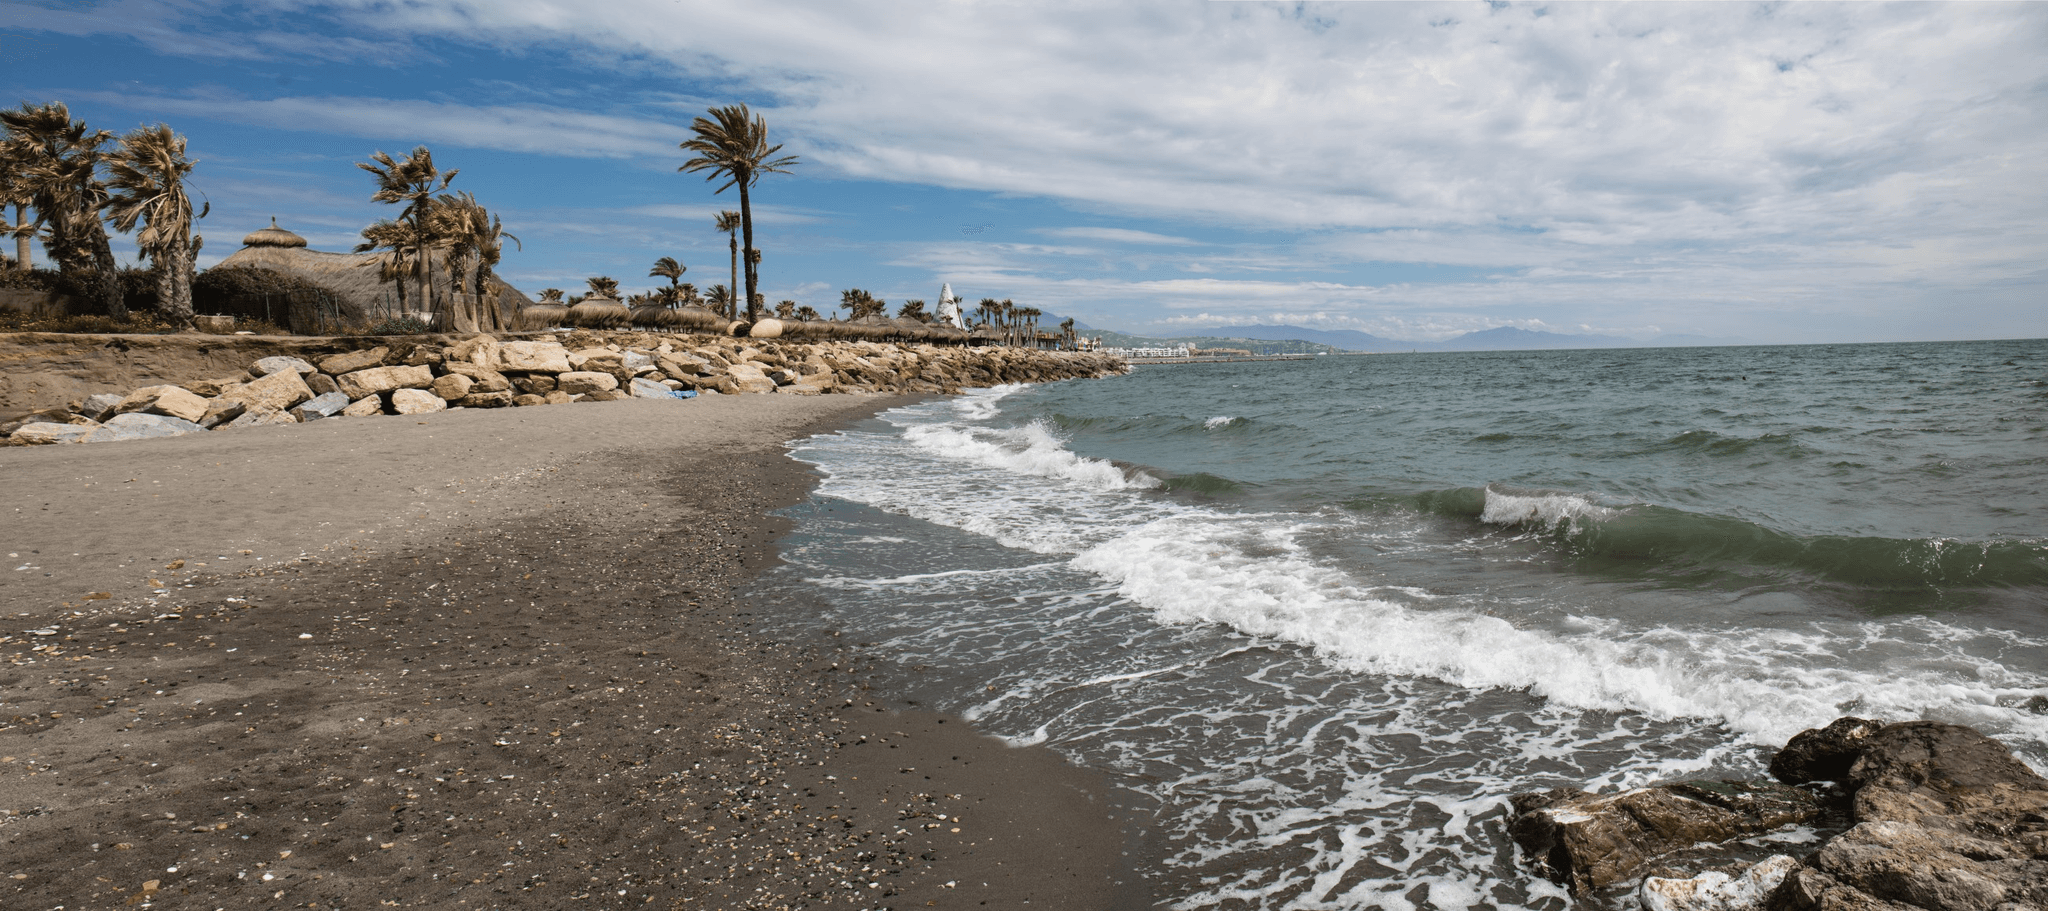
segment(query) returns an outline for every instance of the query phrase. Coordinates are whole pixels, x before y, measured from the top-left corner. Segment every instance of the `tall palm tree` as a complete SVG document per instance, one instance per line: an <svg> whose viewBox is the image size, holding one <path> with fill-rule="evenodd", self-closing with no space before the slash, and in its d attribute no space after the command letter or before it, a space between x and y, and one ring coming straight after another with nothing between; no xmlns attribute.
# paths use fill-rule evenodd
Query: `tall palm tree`
<svg viewBox="0 0 2048 911"><path fill-rule="evenodd" d="M820 314L815 308L809 305L804 305L796 308L794 315L797 320L805 322L820 320Z"/></svg>
<svg viewBox="0 0 2048 911"><path fill-rule="evenodd" d="M47 247L60 269L94 306L118 320L128 318L116 262L102 218L109 195L97 172L109 153L103 147L114 135L104 130L91 130L83 121L73 120L63 102L35 106L25 102L17 109L0 111L0 125L6 129L6 157L15 163L23 192L42 223L48 224Z"/></svg>
<svg viewBox="0 0 2048 911"><path fill-rule="evenodd" d="M1076 329L1076 320L1070 317L1062 321L1059 325L1064 348L1068 350L1077 350Z"/></svg>
<svg viewBox="0 0 2048 911"><path fill-rule="evenodd" d="M115 190L109 209L109 219L122 232L134 231L139 221L144 227L137 237L137 246L154 261L157 273L158 309L181 329L193 326L193 221L206 215L209 205L195 215L184 184L196 163L186 156L186 139L161 122L157 126L137 129L123 137L121 147L109 157L110 186Z"/></svg>
<svg viewBox="0 0 2048 911"><path fill-rule="evenodd" d="M709 171L706 181L722 177L728 181L714 192L737 186L740 198L740 213L747 257L745 292L750 310L748 319L759 319L758 305L752 303L758 287L757 257L753 242L750 189L761 177L771 173L789 173L787 168L799 162L796 155L776 157L782 145L768 145L765 120L749 111L745 104L710 108L710 118L697 117L691 126L696 137L680 144L681 150L695 154L678 169L683 172Z"/></svg>
<svg viewBox="0 0 2048 911"><path fill-rule="evenodd" d="M739 273L739 241L738 232L742 224L740 213L728 210L719 212L714 221L714 230L728 234L732 258L731 283L726 287L733 289L740 288Z"/></svg>
<svg viewBox="0 0 2048 911"><path fill-rule="evenodd" d="M776 318L787 321L796 319L796 301L785 299L777 303L775 310Z"/></svg>
<svg viewBox="0 0 2048 911"><path fill-rule="evenodd" d="M667 306L672 310L680 305L679 281L682 275L687 271L687 267L674 258L665 256L658 259L649 273L649 277L663 277L669 280L669 294L667 298Z"/></svg>
<svg viewBox="0 0 2048 911"><path fill-rule="evenodd" d="M432 253L440 244L430 223L435 203L434 194L444 190L460 171L454 168L443 173L434 166L430 150L424 145L415 148L405 159L397 160L380 150L371 155L373 162L358 162L357 166L376 177L377 189L370 198L377 202L406 205L399 218L412 224L414 242L425 252L415 260L420 288L427 309L435 313L445 327L451 314L444 314L432 292Z"/></svg>

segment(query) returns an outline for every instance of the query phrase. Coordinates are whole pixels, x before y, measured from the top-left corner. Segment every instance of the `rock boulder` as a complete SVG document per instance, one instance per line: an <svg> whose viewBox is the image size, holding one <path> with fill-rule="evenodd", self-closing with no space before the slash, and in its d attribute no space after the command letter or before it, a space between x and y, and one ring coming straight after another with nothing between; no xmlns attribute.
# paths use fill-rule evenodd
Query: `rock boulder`
<svg viewBox="0 0 2048 911"><path fill-rule="evenodd" d="M337 380L341 392L345 393L351 400L401 389L423 389L431 385L434 379L432 369L424 365L400 365L396 366L368 368L341 375Z"/></svg>
<svg viewBox="0 0 2048 911"><path fill-rule="evenodd" d="M240 402L252 410L284 411L311 398L315 395L296 371L284 370L264 376L248 383L224 388L218 397Z"/></svg>
<svg viewBox="0 0 2048 911"><path fill-rule="evenodd" d="M1822 846L1771 895L1767 907L1775 911L1854 911L1907 908L1976 911L2048 908L2048 783L1997 742L1970 728L1939 722L1919 721L1885 725L1864 735L1858 752L1840 782L1851 790L1854 826Z"/></svg>
<svg viewBox="0 0 2048 911"><path fill-rule="evenodd" d="M320 372L337 376L382 365L390 350L386 347L380 346L369 349L333 355L321 360L318 365Z"/></svg>
<svg viewBox="0 0 2048 911"><path fill-rule="evenodd" d="M471 392L500 392L509 390L513 387L507 377L493 369L464 361L449 361L441 365L446 374L465 376L471 380Z"/></svg>
<svg viewBox="0 0 2048 911"><path fill-rule="evenodd" d="M291 409L292 414L300 423L309 422L338 415L351 404L349 397L343 393L337 391L320 395Z"/></svg>
<svg viewBox="0 0 2048 911"><path fill-rule="evenodd" d="M615 390L619 385L617 378L609 373L593 371L574 371L560 374L557 378L557 388L562 392L572 395L586 395L597 392Z"/></svg>
<svg viewBox="0 0 2048 911"><path fill-rule="evenodd" d="M502 372L563 373L571 371L567 349L554 342L530 341L501 342L498 349L496 363L489 365Z"/></svg>
<svg viewBox="0 0 2048 911"><path fill-rule="evenodd" d="M253 406L220 429L236 429L274 425L298 423L297 418L285 410Z"/></svg>
<svg viewBox="0 0 2048 911"><path fill-rule="evenodd" d="M147 439L203 432L207 429L192 421L161 415L138 413L131 413L114 416L84 438L83 442L91 443Z"/></svg>
<svg viewBox="0 0 2048 911"><path fill-rule="evenodd" d="M110 393L102 393L90 396L82 402L78 410L78 415L96 422L117 413L115 409L123 402L126 397L118 394Z"/></svg>
<svg viewBox="0 0 2048 911"><path fill-rule="evenodd" d="M397 414L408 415L446 411L447 402L428 390L414 388L402 388L391 392L391 407Z"/></svg>
<svg viewBox="0 0 2048 911"><path fill-rule="evenodd" d="M208 407L207 400L176 385L157 385L138 389L126 396L113 410L115 414L144 413L173 417L189 422L196 422L205 415Z"/></svg>
<svg viewBox="0 0 2048 911"><path fill-rule="evenodd" d="M1515 796L1511 835L1546 876L1580 894L1627 879L1656 857L1705 842L1720 842L1755 835L1816 818L1822 809L1815 797L1803 789L1770 783L1727 781L1687 781L1599 796L1568 788Z"/></svg>
<svg viewBox="0 0 2048 911"><path fill-rule="evenodd" d="M470 393L473 383L469 377L459 374L452 373L436 378L429 388L437 396L449 402L462 398Z"/></svg>
<svg viewBox="0 0 2048 911"><path fill-rule="evenodd" d="M300 358L287 356L272 356L259 359L253 363L249 369L250 374L260 377L265 376L284 370L291 370L303 376L316 372L316 366Z"/></svg>
<svg viewBox="0 0 2048 911"><path fill-rule="evenodd" d="M43 422L32 422L15 429L8 439L18 443L35 444L81 443L101 427L98 423L74 424Z"/></svg>

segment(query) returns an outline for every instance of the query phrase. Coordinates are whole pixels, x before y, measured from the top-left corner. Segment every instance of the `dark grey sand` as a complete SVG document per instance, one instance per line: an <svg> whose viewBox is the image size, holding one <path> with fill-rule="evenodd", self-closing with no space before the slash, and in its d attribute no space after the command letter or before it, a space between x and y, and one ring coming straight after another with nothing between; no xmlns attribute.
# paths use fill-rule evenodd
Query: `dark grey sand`
<svg viewBox="0 0 2048 911"><path fill-rule="evenodd" d="M763 514L807 495L813 476L783 454L782 442L865 417L899 399L744 395L343 420L130 443L0 449L0 840L0 907L644 908L1100 908L1145 906L1123 865L1124 832L1105 801L1106 783L1040 749L1011 749L943 716L895 710L866 687L852 656L814 643L772 642L748 632L751 609L728 594L770 564L783 522Z"/></svg>

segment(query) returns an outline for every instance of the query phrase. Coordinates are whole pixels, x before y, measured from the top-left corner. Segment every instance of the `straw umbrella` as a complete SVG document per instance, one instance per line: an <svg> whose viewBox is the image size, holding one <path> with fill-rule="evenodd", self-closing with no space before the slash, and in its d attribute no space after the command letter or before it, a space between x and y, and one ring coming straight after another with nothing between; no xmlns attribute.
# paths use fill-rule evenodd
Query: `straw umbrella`
<svg viewBox="0 0 2048 911"><path fill-rule="evenodd" d="M569 308L556 303L544 302L520 308L514 321L517 328L528 331L542 330L561 326L568 320Z"/></svg>

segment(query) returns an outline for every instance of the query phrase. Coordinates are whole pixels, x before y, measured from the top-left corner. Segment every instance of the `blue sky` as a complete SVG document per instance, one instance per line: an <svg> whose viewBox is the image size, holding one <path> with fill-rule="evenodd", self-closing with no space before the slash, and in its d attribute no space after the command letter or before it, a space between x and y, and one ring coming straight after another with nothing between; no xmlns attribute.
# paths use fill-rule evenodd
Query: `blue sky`
<svg viewBox="0 0 2048 911"><path fill-rule="evenodd" d="M2048 4L955 3L389 0L232 2L0 0L0 102L62 100L91 125L121 131L162 120L188 135L211 210L202 265L219 260L273 216L320 249L345 250L369 221L389 215L354 162L423 144L522 240L500 271L528 293L607 274L636 290L656 256L681 258L700 287L727 280L728 252L711 219L737 198L677 169L689 121L713 104L749 103L803 164L758 185L756 216L765 294L829 309L844 287L935 302L941 281L969 297L1006 297L1101 327L1167 335L1242 323L1294 324L1426 341L1497 326L1644 337L1677 332L1784 342L2048 336Z"/></svg>

